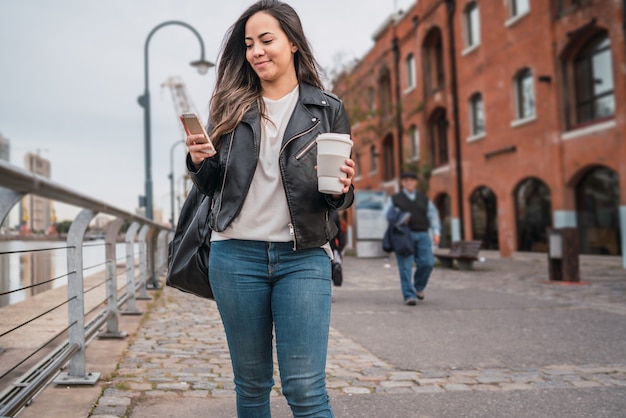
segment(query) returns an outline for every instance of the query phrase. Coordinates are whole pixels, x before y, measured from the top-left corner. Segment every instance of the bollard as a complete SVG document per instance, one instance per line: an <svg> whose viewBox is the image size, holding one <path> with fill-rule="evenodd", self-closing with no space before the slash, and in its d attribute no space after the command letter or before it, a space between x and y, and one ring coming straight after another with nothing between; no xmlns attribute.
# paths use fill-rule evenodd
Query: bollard
<svg viewBox="0 0 626 418"><path fill-rule="evenodd" d="M548 253L549 279L555 281L580 282L579 265L579 253L578 230L575 228L561 228L557 229L548 229L548 240L549 246Z"/></svg>

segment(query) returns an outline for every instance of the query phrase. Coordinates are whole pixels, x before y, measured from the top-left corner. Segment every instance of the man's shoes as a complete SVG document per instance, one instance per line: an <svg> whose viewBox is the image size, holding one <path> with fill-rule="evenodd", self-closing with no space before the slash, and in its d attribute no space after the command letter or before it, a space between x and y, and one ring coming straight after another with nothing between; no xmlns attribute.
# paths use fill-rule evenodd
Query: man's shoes
<svg viewBox="0 0 626 418"><path fill-rule="evenodd" d="M424 300L425 296L424 292L423 291L421 292L416 292L417 299L422 300Z"/></svg>
<svg viewBox="0 0 626 418"><path fill-rule="evenodd" d="M417 304L417 300L413 298L412 298L405 300L405 304L409 306L415 306Z"/></svg>

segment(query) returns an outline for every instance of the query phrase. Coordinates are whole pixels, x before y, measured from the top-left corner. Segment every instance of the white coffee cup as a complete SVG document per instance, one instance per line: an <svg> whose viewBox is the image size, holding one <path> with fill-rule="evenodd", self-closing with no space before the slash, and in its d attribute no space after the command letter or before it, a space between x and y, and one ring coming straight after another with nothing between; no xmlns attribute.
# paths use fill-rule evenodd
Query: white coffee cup
<svg viewBox="0 0 626 418"><path fill-rule="evenodd" d="M316 140L317 146L317 163L318 191L322 193L333 194L341 194L344 185L338 179L347 177L347 173L341 171L341 167L345 165L345 160L350 157L353 142L348 134L330 133L323 133L318 136Z"/></svg>

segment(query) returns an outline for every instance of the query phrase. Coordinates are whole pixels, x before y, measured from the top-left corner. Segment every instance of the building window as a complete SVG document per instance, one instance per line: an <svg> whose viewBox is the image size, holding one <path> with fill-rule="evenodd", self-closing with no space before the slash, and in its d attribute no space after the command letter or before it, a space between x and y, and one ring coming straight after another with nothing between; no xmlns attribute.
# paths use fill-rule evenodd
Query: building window
<svg viewBox="0 0 626 418"><path fill-rule="evenodd" d="M485 123L484 108L482 96L480 93L476 93L470 97L470 114L471 120L470 131L472 136L477 136L485 134Z"/></svg>
<svg viewBox="0 0 626 418"><path fill-rule="evenodd" d="M510 0L510 13L511 17L516 17L524 15L530 11L530 0Z"/></svg>
<svg viewBox="0 0 626 418"><path fill-rule="evenodd" d="M377 171L378 167L378 153L375 145L371 145L370 148L370 159L371 163L370 172L374 173Z"/></svg>
<svg viewBox="0 0 626 418"><path fill-rule="evenodd" d="M472 231L472 239L482 241L482 245L481 249L491 249L495 250L499 248L498 227L498 221L497 198L494 192L488 186L480 186L470 195L470 207Z"/></svg>
<svg viewBox="0 0 626 418"><path fill-rule="evenodd" d="M434 112L434 114L429 124L430 136L431 159L433 168L436 168L447 165L449 161L448 154L448 137L447 133L449 124L446 118L446 113L444 109L439 109Z"/></svg>
<svg viewBox="0 0 626 418"><path fill-rule="evenodd" d="M407 90L415 89L416 85L416 73L415 58L413 54L409 54L406 59L407 84Z"/></svg>
<svg viewBox="0 0 626 418"><path fill-rule="evenodd" d="M576 208L580 250L580 254L623 255L623 243L620 237L620 198L619 173L607 167L599 166L590 170L580 181L576 186Z"/></svg>
<svg viewBox="0 0 626 418"><path fill-rule="evenodd" d="M392 106L392 95L391 80L390 73L387 67L384 67L381 71L378 82L379 86L380 109L383 114L391 114L393 110Z"/></svg>
<svg viewBox="0 0 626 418"><path fill-rule="evenodd" d="M607 33L603 32L586 43L574 58L573 65L573 85L575 97L575 107L576 123L580 124L611 116L615 113L615 103L612 62L610 44L610 40Z"/></svg>
<svg viewBox="0 0 626 418"><path fill-rule="evenodd" d="M354 158L355 166L354 168L355 172L355 177L360 177L361 175L361 161L362 163L361 153L358 152L354 154Z"/></svg>
<svg viewBox="0 0 626 418"><path fill-rule="evenodd" d="M444 73L443 48L443 44L441 31L437 28L431 30L425 39L423 48L424 64L424 72L426 79L426 86L429 93L432 93L442 88L443 88L445 80Z"/></svg>
<svg viewBox="0 0 626 418"><path fill-rule="evenodd" d="M383 153L382 151L383 165L382 169L383 175L383 180L388 181L393 179L396 173L395 166L395 162L394 141L393 136L390 134L385 137L383 141L382 147Z"/></svg>
<svg viewBox="0 0 626 418"><path fill-rule="evenodd" d="M517 119L524 119L535 116L535 103L533 79L532 71L529 69L524 69L518 73L515 79L516 114Z"/></svg>
<svg viewBox="0 0 626 418"><path fill-rule="evenodd" d="M414 161L419 161L420 155L420 144L419 131L416 125L412 125L409 129L410 148L411 152L411 159Z"/></svg>
<svg viewBox="0 0 626 418"><path fill-rule="evenodd" d="M467 5L464 15L465 16L466 42L466 47L469 48L474 47L480 44L480 24L479 9L478 5L474 2Z"/></svg>
<svg viewBox="0 0 626 418"><path fill-rule="evenodd" d="M548 248L547 230L552 224L551 195L549 187L541 180L534 178L527 178L518 186L515 194L515 198L517 221L518 251L546 252Z"/></svg>

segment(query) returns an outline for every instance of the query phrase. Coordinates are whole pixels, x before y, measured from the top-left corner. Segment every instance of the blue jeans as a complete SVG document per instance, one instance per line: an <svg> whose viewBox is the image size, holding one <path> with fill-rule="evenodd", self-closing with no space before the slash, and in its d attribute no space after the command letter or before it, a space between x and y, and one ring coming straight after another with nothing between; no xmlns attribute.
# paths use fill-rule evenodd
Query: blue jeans
<svg viewBox="0 0 626 418"><path fill-rule="evenodd" d="M211 284L226 333L233 368L238 418L271 418L270 393L273 386L273 330L276 337L276 349L282 390L295 417L333 418L325 383L325 374L331 307L331 262L322 248L293 251L293 243L275 243L239 240L212 241L209 264Z"/></svg>
<svg viewBox="0 0 626 418"><path fill-rule="evenodd" d="M396 254L396 258L399 270L400 276L402 294L405 301L409 299L416 299L416 292L421 292L426 288L429 278L434 266L434 258L432 250L432 245L430 236L428 232L411 232L411 236L414 248L414 254L409 256L404 257ZM416 267L412 282L411 278L412 274L412 270L414 263Z"/></svg>

